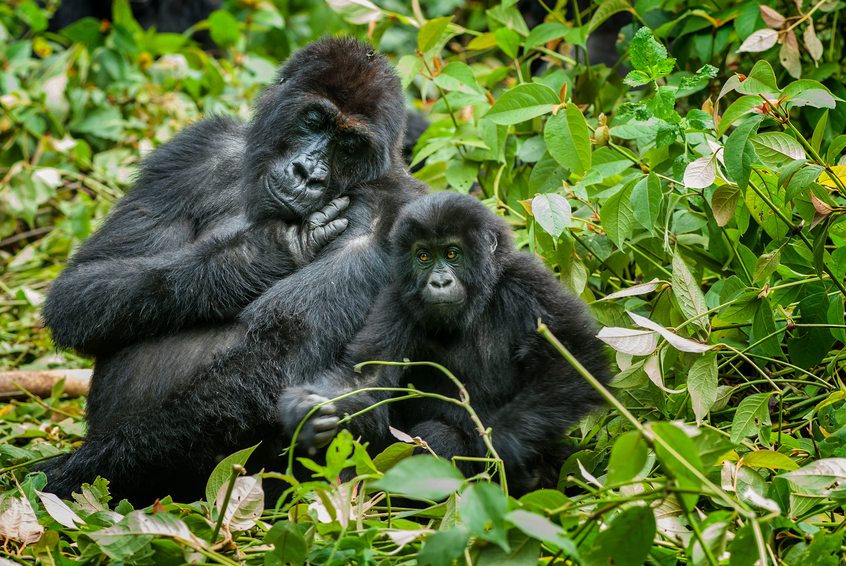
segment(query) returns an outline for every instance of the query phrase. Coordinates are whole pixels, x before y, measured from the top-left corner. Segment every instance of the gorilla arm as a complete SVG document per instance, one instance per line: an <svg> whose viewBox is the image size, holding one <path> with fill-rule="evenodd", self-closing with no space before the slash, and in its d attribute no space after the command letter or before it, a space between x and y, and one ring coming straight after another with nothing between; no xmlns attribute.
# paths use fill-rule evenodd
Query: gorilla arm
<svg viewBox="0 0 846 566"><path fill-rule="evenodd" d="M58 347L72 347L86 354L103 354L143 338L175 330L193 323L231 318L266 287L308 261L326 244L346 228L346 220L336 218L349 201L338 199L300 226L289 226L276 219L253 225L231 203L241 197L235 154L228 157L218 138L210 139L215 134L237 140L239 125L219 119L199 123L156 151L147 161L135 190L119 202L105 223L82 247L51 288L43 314ZM193 217L213 209L218 215L208 223L207 232L196 239Z"/></svg>

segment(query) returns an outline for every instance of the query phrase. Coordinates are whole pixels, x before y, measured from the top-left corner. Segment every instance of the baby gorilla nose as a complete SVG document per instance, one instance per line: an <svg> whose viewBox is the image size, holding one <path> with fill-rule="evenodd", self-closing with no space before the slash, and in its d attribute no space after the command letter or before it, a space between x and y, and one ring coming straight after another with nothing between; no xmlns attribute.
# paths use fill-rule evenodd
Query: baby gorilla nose
<svg viewBox="0 0 846 566"><path fill-rule="evenodd" d="M430 286L434 287L436 289L440 290L448 288L454 284L454 279L450 274L442 272L435 272L431 277L429 281Z"/></svg>

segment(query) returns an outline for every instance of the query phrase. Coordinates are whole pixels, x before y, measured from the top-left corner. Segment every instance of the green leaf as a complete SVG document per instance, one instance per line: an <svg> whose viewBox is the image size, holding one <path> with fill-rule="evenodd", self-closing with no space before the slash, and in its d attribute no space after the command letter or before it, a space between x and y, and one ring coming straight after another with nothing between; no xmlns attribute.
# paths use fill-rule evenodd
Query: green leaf
<svg viewBox="0 0 846 566"><path fill-rule="evenodd" d="M420 29L417 38L418 48L423 54L427 53L432 49L436 47L442 39L447 29L452 18L450 17L434 18L425 23Z"/></svg>
<svg viewBox="0 0 846 566"><path fill-rule="evenodd" d="M531 206L533 215L538 224L549 234L556 239L564 232L570 223L571 219L571 207L568 201L562 195L551 193L536 196L532 200Z"/></svg>
<svg viewBox="0 0 846 566"><path fill-rule="evenodd" d="M525 508L534 509L545 512L553 511L567 504L569 500L562 492L555 489L540 489L522 496L519 500L521 505Z"/></svg>
<svg viewBox="0 0 846 566"><path fill-rule="evenodd" d="M505 517L507 521L511 523L526 535L559 548L568 556L578 559L578 552L573 541L564 535L563 529L545 517L534 513L518 509L510 512Z"/></svg>
<svg viewBox="0 0 846 566"><path fill-rule="evenodd" d="M121 27L131 34L143 33L143 29L133 15L129 0L114 0L112 7L112 20L115 26Z"/></svg>
<svg viewBox="0 0 846 566"><path fill-rule="evenodd" d="M759 59L754 65L752 70L746 78L736 87L736 91L742 94L753 95L777 95L779 92L775 75L771 65L765 59Z"/></svg>
<svg viewBox="0 0 846 566"><path fill-rule="evenodd" d="M634 71L629 72L624 79L624 82L629 86L636 87L644 85L649 83L653 80L652 76L645 72L637 70L632 70Z"/></svg>
<svg viewBox="0 0 846 566"><path fill-rule="evenodd" d="M692 493L678 494L680 502L690 509L694 507L699 497L697 493L701 486L699 478L691 471L690 467L702 473L703 465L695 444L685 433L682 429L669 422L659 422L652 425L652 430L662 442L655 441L655 452L659 461L675 480L679 487L691 490Z"/></svg>
<svg viewBox="0 0 846 566"><path fill-rule="evenodd" d="M533 28L530 32L524 44L524 49L530 49L556 39L563 37L567 32L569 28L558 22L545 22Z"/></svg>
<svg viewBox="0 0 846 566"><path fill-rule="evenodd" d="M795 470L800 467L790 458L786 455L772 450L758 450L744 455L742 459L742 463L747 466L752 467L766 468L772 470Z"/></svg>
<svg viewBox="0 0 846 566"><path fill-rule="evenodd" d="M233 464L244 466L253 452L260 444L240 450L228 456L222 460L216 465L209 478L205 490L206 499L210 504L214 502L221 487L229 481L232 471Z"/></svg>
<svg viewBox="0 0 846 566"><path fill-rule="evenodd" d="M594 540L590 552L584 554L582 564L586 566L643 566L652 547L656 529L656 522L653 512L650 507L643 505L627 507L613 517L608 527L600 532Z"/></svg>
<svg viewBox="0 0 846 566"><path fill-rule="evenodd" d="M264 537L265 544L271 544L274 548L266 552L264 556L264 566L282 566L288 564L294 564L299 565L305 562L307 555L307 544L302 531L298 524L285 521L281 521L274 524Z"/></svg>
<svg viewBox="0 0 846 566"><path fill-rule="evenodd" d="M608 465L607 483L612 485L627 482L637 477L646 464L648 456L648 446L639 431L628 431L614 441Z"/></svg>
<svg viewBox="0 0 846 566"><path fill-rule="evenodd" d="M503 565L514 566L537 566L540 557L541 543L535 539L527 536L518 530L514 529L509 533L508 539L510 550L506 551L496 545L480 545L479 553L473 562L474 566L499 566Z"/></svg>
<svg viewBox="0 0 846 566"><path fill-rule="evenodd" d="M690 395L691 403L697 423L701 424L703 420L717 400L718 377L716 352L708 352L694 362L689 372L687 382L687 388Z"/></svg>
<svg viewBox="0 0 846 566"><path fill-rule="evenodd" d="M608 19L615 14L624 11L633 12L631 4L628 0L604 0L594 12L588 25L589 32L592 33Z"/></svg>
<svg viewBox="0 0 846 566"><path fill-rule="evenodd" d="M760 97L748 95L749 96L743 96L734 101L726 110L723 114L716 129L718 137L726 133L731 125L741 117L753 111L756 107L760 107L763 103Z"/></svg>
<svg viewBox="0 0 846 566"><path fill-rule="evenodd" d="M456 559L462 556L471 536L469 531L463 526L459 525L451 529L437 532L427 538L417 558L417 565L422 566L451 566Z"/></svg>
<svg viewBox="0 0 846 566"><path fill-rule="evenodd" d="M528 182L529 190L529 194L552 192L559 189L563 186L563 181L569 176L569 172L564 168L563 169L547 151L542 158L536 163L532 169Z"/></svg>
<svg viewBox="0 0 846 566"><path fill-rule="evenodd" d="M829 145L826 157L826 162L829 164L834 164L837 162L840 155L846 147L846 134L841 134L835 138Z"/></svg>
<svg viewBox="0 0 846 566"><path fill-rule="evenodd" d="M508 28L499 28L494 34L497 45L508 57L513 59L517 57L521 39L519 35L514 31Z"/></svg>
<svg viewBox="0 0 846 566"><path fill-rule="evenodd" d="M814 461L799 469L777 476L788 482L792 491L809 495L815 495L830 496L830 489L833 487L842 489L842 485L846 480L846 458L827 458Z"/></svg>
<svg viewBox="0 0 846 566"><path fill-rule="evenodd" d="M534 83L530 84L522 84L504 93L488 112L485 117L496 124L503 125L511 125L520 123L551 112L553 108L560 103L558 94L548 86Z"/></svg>
<svg viewBox="0 0 846 566"><path fill-rule="evenodd" d="M68 126L74 133L87 134L107 140L118 141L122 138L124 131L125 123L119 110L112 106L103 106L86 114L79 120L75 120Z"/></svg>
<svg viewBox="0 0 846 566"><path fill-rule="evenodd" d="M755 116L743 122L728 138L725 145L724 156L725 166L729 175L742 190L747 187L751 171L752 165L755 161L755 152L753 147L749 142L750 136L756 131L763 119L763 116Z"/></svg>
<svg viewBox="0 0 846 566"><path fill-rule="evenodd" d="M678 252L674 250L672 264L672 289L682 314L688 319L697 318L693 323L706 331L709 326L708 316L704 316L708 310L704 296L696 280L693 276L684 260Z"/></svg>
<svg viewBox="0 0 846 566"><path fill-rule="evenodd" d="M632 208L630 196L633 189L632 184L627 184L620 190L609 198L602 206L600 210L601 223L609 238L618 248L622 249L624 242L632 236L634 225L634 214Z"/></svg>
<svg viewBox="0 0 846 566"><path fill-rule="evenodd" d="M757 260L753 274L753 282L756 283L761 282L768 278L779 266L781 257L780 250L774 250L776 251L761 255Z"/></svg>
<svg viewBox="0 0 846 566"><path fill-rule="evenodd" d="M32 0L25 0L18 5L17 9L25 22L29 24L33 32L38 33L47 29L48 25L48 19L44 11L37 3Z"/></svg>
<svg viewBox="0 0 846 566"><path fill-rule="evenodd" d="M238 40L240 36L240 25L237 19L230 13L224 10L215 10L208 18L210 35L215 43L219 46L225 48L235 44Z"/></svg>
<svg viewBox="0 0 846 566"><path fill-rule="evenodd" d="M734 216L737 208L737 204L741 195L741 191L735 185L722 185L716 189L712 195L711 205L714 218L718 225L722 227L727 225Z"/></svg>
<svg viewBox="0 0 846 566"><path fill-rule="evenodd" d="M827 124L830 111L826 110L818 121L814 128L811 141L811 145L816 152L820 152L822 141L825 134ZM809 29L814 29L811 25Z"/></svg>
<svg viewBox="0 0 846 566"><path fill-rule="evenodd" d="M768 300L764 299L757 302L756 309L752 321L749 339L750 344L756 344L752 349L753 352L770 357L782 357L782 352L778 334L774 334L776 331L775 323L773 317L773 312Z"/></svg>
<svg viewBox="0 0 846 566"><path fill-rule="evenodd" d="M782 92L786 104L791 107L810 106L816 108L821 108L834 109L838 98L834 97L826 86L817 81L808 79L802 79L793 81L786 86Z"/></svg>
<svg viewBox="0 0 846 566"><path fill-rule="evenodd" d="M544 129L544 137L549 153L563 166L569 169L573 174L582 175L591 167L591 152L589 131L584 116L575 104L567 104L566 110L548 119Z"/></svg>
<svg viewBox="0 0 846 566"><path fill-rule="evenodd" d="M464 481L462 474L448 462L430 455L416 455L401 461L386 472L383 478L371 484L374 488L401 495L414 499L435 500L441 500L459 489Z"/></svg>
<svg viewBox="0 0 846 566"><path fill-rule="evenodd" d="M467 193L472 186L476 179L479 169L479 163L459 159L457 160L452 160L448 163L445 174L448 182L457 191Z"/></svg>
<svg viewBox="0 0 846 566"><path fill-rule="evenodd" d="M652 68L658 65L667 58L667 51L665 47L655 39L650 29L646 27L641 27L632 39L629 45L629 49L630 61L633 68L642 71L652 74Z"/></svg>
<svg viewBox="0 0 846 566"><path fill-rule="evenodd" d="M634 185L630 197L630 202L635 220L646 229L652 231L659 218L663 196L660 180L652 171L648 176L644 177Z"/></svg>
<svg viewBox="0 0 846 566"><path fill-rule="evenodd" d="M807 157L802 147L796 139L782 132L762 132L750 136L750 140L755 148L756 153L765 165L774 168L780 166L785 160L803 160Z"/></svg>
<svg viewBox="0 0 846 566"><path fill-rule="evenodd" d="M738 407L732 422L731 431L731 442L737 444L758 431L761 426L769 426L771 423L768 405L772 392L750 395L742 400Z"/></svg>
<svg viewBox="0 0 846 566"><path fill-rule="evenodd" d="M460 496L458 502L458 508L461 519L473 535L496 544L505 552L509 552L508 531L504 515L508 512L508 500L502 491L497 485L489 483L476 483L467 488Z"/></svg>

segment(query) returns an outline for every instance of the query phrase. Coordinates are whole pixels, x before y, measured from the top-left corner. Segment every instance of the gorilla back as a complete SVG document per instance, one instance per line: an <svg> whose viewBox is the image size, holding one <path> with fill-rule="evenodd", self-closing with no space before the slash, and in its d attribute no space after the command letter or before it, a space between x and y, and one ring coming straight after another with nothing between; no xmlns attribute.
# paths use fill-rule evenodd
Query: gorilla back
<svg viewBox="0 0 846 566"><path fill-rule="evenodd" d="M129 203L118 209L53 290L53 316L48 317L61 342L99 352L86 416L90 427L85 445L67 458L48 465L48 489L63 496L99 475L110 479L114 496L145 502L169 493L183 499L200 495L206 477L220 457L263 440L257 465L269 465L285 444L286 433L275 402L289 385L311 382L315 372L336 363L338 353L359 328L389 272L386 254L388 236L397 211L424 189L406 173L399 154L404 114L400 83L387 62L362 43L349 39L324 39L301 50L283 68L277 83L263 95L250 126L229 125L246 147L234 159L219 151L206 156L204 140L189 132L149 159ZM217 265L206 255L191 256L195 241L160 244L158 232L164 217L181 226L240 223L240 236L219 242L222 253ZM184 171L168 169L168 160L180 167L200 158L205 160L190 172L219 167L220 186L208 172L209 186L197 186ZM292 268L261 279L261 285L243 286L239 278L256 271L261 263L276 269L287 262ZM247 245L265 224L275 226L273 233L289 246ZM137 235L130 250L141 257L124 257L119 246L124 230ZM96 315L70 305L73 298L90 304ZM60 315L70 313L74 322L58 332ZM223 182L225 171L236 168L238 183ZM214 131L218 122L203 122L196 130ZM336 216L348 204L341 227ZM290 224L308 214L302 227ZM83 320L93 323L91 331L83 327ZM222 144L234 152L234 142Z"/></svg>

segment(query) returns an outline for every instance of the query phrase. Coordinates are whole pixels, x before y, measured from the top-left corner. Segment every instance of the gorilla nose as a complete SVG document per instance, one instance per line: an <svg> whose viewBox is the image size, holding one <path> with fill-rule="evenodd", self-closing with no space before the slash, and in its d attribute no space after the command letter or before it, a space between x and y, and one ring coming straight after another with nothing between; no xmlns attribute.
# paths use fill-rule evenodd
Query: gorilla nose
<svg viewBox="0 0 846 566"><path fill-rule="evenodd" d="M449 274L443 273L434 273L430 279L430 284L433 288L440 289L444 289L450 287L454 283L453 279Z"/></svg>

